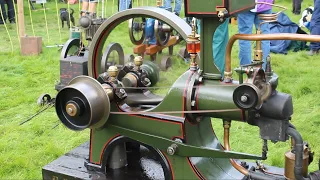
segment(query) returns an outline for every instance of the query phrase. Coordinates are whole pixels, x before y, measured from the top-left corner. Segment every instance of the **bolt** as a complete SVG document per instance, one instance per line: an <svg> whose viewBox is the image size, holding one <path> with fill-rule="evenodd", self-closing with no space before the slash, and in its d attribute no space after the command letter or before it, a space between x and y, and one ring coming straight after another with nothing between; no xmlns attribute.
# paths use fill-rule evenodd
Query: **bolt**
<svg viewBox="0 0 320 180"><path fill-rule="evenodd" d="M68 108L67 110L68 114L72 114L73 113L73 109L72 108Z"/></svg>
<svg viewBox="0 0 320 180"><path fill-rule="evenodd" d="M183 143L182 139L178 138L176 138L173 140L179 143Z"/></svg>
<svg viewBox="0 0 320 180"><path fill-rule="evenodd" d="M200 76L198 80L201 84L203 80L203 79L202 75L201 78Z"/></svg>
<svg viewBox="0 0 320 180"><path fill-rule="evenodd" d="M175 144L173 144L167 148L167 153L170 155L174 155L178 146Z"/></svg>
<svg viewBox="0 0 320 180"><path fill-rule="evenodd" d="M197 118L196 116L196 121L199 123L201 121L201 117L199 115Z"/></svg>
<svg viewBox="0 0 320 180"><path fill-rule="evenodd" d="M193 100L191 102L191 106L193 106L194 107L196 102Z"/></svg>
<svg viewBox="0 0 320 180"><path fill-rule="evenodd" d="M246 95L242 95L244 96L241 96L241 102L247 102L248 101L248 97Z"/></svg>
<svg viewBox="0 0 320 180"><path fill-rule="evenodd" d="M260 118L260 114L258 113L256 113L255 115L255 119L256 117L257 119Z"/></svg>

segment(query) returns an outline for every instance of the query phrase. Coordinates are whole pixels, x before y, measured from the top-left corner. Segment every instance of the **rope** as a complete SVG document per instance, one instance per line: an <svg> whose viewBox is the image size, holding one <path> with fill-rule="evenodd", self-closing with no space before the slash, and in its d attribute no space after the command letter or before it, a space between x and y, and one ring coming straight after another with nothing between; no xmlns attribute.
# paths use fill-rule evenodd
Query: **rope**
<svg viewBox="0 0 320 180"><path fill-rule="evenodd" d="M0 7L1 17L3 21L5 28L9 38L11 46L11 51L13 54L13 45L10 34L7 27L6 22L5 23L4 19L1 6Z"/></svg>
<svg viewBox="0 0 320 180"><path fill-rule="evenodd" d="M108 0L106 0L106 2L104 8L105 9L104 12L104 17L107 17L107 6Z"/></svg>
<svg viewBox="0 0 320 180"><path fill-rule="evenodd" d="M100 0L98 0L96 8L96 17L99 17L99 6L100 2L99 4Z"/></svg>
<svg viewBox="0 0 320 180"><path fill-rule="evenodd" d="M32 16L30 3L28 3L29 10L29 14L31 23L32 33L33 31L33 36L35 36L34 28L33 23Z"/></svg>
<svg viewBox="0 0 320 180"><path fill-rule="evenodd" d="M71 16L70 5L69 0L67 2L68 9L69 23L70 27L69 30L70 32L71 26L71 22L72 24L71 20ZM68 26L68 21L67 24Z"/></svg>
<svg viewBox="0 0 320 180"><path fill-rule="evenodd" d="M113 0L112 11L112 15L114 12L114 0Z"/></svg>
<svg viewBox="0 0 320 180"><path fill-rule="evenodd" d="M15 15L16 19L15 17L16 21L16 29L18 40L20 47L18 48L21 48L21 44L19 36L19 28L18 23L17 12L15 3L13 2L14 9Z"/></svg>
<svg viewBox="0 0 320 180"><path fill-rule="evenodd" d="M50 39L49 34L48 26L46 14L46 9L45 11L46 7L44 6L43 5L44 15L46 26L47 36L48 42L48 44Z"/></svg>
<svg viewBox="0 0 320 180"><path fill-rule="evenodd" d="M101 9L102 13L101 11L101 17L104 18L104 10L105 4L105 0L102 0L102 4Z"/></svg>
<svg viewBox="0 0 320 180"><path fill-rule="evenodd" d="M59 0L55 0L56 6L57 21L58 25L57 23L58 27L60 40L61 43L62 41L61 32L60 25L60 21L58 9L58 5L57 1Z"/></svg>
<svg viewBox="0 0 320 180"><path fill-rule="evenodd" d="M78 6L79 14L79 18L81 18L81 4L79 0Z"/></svg>

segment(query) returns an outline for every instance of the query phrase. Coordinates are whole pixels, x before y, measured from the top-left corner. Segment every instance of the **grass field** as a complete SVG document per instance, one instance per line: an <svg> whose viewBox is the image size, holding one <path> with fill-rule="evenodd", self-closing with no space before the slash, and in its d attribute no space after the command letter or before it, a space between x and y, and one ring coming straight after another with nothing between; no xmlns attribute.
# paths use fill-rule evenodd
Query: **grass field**
<svg viewBox="0 0 320 180"><path fill-rule="evenodd" d="M59 53L58 48L46 48L47 45L63 44L69 37L69 32L67 28L61 29L59 34L55 1L51 0L47 5L46 15L49 37L47 34L44 13L40 5L36 5L37 10L32 11L32 18L35 35L43 37L43 52L38 56L32 56L28 57L19 55L19 44L15 25L9 24L7 28L11 37L14 52L11 52L10 40L4 26L0 26L0 139L0 179L41 179L41 168L48 163L89 139L89 131L73 132L60 125L56 129L51 129L59 122L53 107L20 127L19 123L39 110L36 101L40 94L46 92L55 95L54 85L59 81ZM315 160L319 160L320 146L319 130L320 120L320 99L318 74L320 65L319 56L310 57L304 52L289 52L289 55L282 55L272 54L272 65L276 73L280 76L278 90L292 95L294 104L294 114L292 122L302 134L303 138L308 141L315 152ZM262 145L259 136L258 128L241 123L233 123L231 137L233 150L237 151L260 154ZM275 144L269 143L269 159L264 162L269 165L284 166L284 152L290 148L289 143L279 143ZM166 72L161 74L161 81L159 86L171 84L188 66L177 57L173 68ZM127 32L127 24L122 24L111 33L109 41L120 42L124 46L125 52L130 53L131 44ZM28 5L25 1L25 11L26 33L33 37L33 33L29 13ZM287 13L294 22L298 22L300 16L295 16L290 12L291 0L276 0L280 4L289 7ZM217 136L222 137L222 121L214 119L213 124ZM112 6L112 1L108 0L105 11L108 16L116 12L116 6ZM237 64L238 46L236 42L232 55L234 68ZM75 10L76 24L78 20L79 5L69 5ZM313 4L313 0L303 0L303 9ZM236 26L230 24L230 35L234 34L238 31ZM308 169L312 171L317 170L317 165L315 161ZM58 3L58 8L67 6L66 4Z"/></svg>

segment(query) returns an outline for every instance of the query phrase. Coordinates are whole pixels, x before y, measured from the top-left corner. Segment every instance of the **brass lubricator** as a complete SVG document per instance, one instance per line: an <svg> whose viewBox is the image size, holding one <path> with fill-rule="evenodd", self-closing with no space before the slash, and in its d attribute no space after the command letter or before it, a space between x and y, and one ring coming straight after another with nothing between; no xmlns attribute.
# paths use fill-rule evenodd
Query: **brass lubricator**
<svg viewBox="0 0 320 180"><path fill-rule="evenodd" d="M294 171L296 155L295 154L295 148L294 150L295 144L293 138L291 138L291 150L287 151L284 155L285 155L285 170L284 174L287 179L291 180L295 180L295 176ZM307 176L308 172L309 159L310 149L305 145L304 144L303 151L303 155L302 170L303 174L301 174L305 177Z"/></svg>
<svg viewBox="0 0 320 180"><path fill-rule="evenodd" d="M193 20L192 26L192 30L191 35L189 35L186 41L187 43L187 48L188 52L190 55L190 70L197 70L198 68L198 66L196 62L196 57L198 52L200 52L200 37L196 32L195 20Z"/></svg>

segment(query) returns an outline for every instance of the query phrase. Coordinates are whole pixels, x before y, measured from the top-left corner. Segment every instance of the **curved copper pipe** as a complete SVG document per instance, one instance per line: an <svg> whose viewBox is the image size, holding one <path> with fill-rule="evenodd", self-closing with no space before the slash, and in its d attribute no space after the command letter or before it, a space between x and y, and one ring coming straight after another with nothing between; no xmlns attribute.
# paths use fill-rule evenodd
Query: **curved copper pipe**
<svg viewBox="0 0 320 180"><path fill-rule="evenodd" d="M260 41L265 40L292 40L303 41L316 42L320 42L320 35L313 35L297 34L283 33L280 33L276 34L236 34L231 37L227 45L226 52L225 72L225 76L228 80L228 78L232 78L231 65L231 55L232 47L235 41L239 39L242 40Z"/></svg>
<svg viewBox="0 0 320 180"><path fill-rule="evenodd" d="M230 151L231 148L230 147L229 139L230 131L230 124L232 123L228 122L224 122L224 148L229 151ZM250 175L249 174L249 171L237 163L234 159L230 159L230 161L231 165L241 173L245 175L246 176Z"/></svg>

